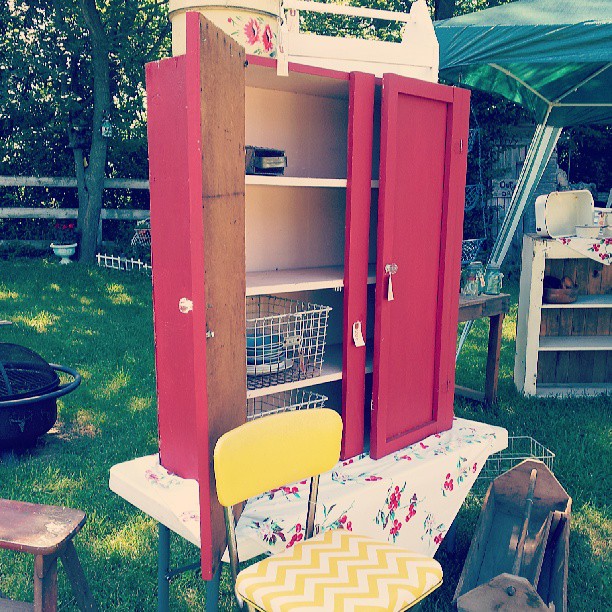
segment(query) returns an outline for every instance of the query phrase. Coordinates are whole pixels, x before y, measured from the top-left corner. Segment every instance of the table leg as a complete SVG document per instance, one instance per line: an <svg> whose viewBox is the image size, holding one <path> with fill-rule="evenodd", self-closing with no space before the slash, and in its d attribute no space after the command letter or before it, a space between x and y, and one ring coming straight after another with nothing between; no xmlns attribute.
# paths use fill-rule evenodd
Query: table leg
<svg viewBox="0 0 612 612"><path fill-rule="evenodd" d="M446 545L446 549L449 554L454 556L456 552L456 541L457 523L456 516L452 523L445 536L444 541Z"/></svg>
<svg viewBox="0 0 612 612"><path fill-rule="evenodd" d="M206 582L206 597L205 612L217 612L219 608L218 609L219 592L222 563L219 563L216 571L211 580Z"/></svg>
<svg viewBox="0 0 612 612"><path fill-rule="evenodd" d="M504 312L490 317L490 322L486 368L485 389L485 401L487 405L493 405L497 400L497 392L502 331Z"/></svg>
<svg viewBox="0 0 612 612"><path fill-rule="evenodd" d="M170 529L160 523L158 526L158 532L159 536L158 543L158 612L169 612L169 586L168 574L170 570Z"/></svg>

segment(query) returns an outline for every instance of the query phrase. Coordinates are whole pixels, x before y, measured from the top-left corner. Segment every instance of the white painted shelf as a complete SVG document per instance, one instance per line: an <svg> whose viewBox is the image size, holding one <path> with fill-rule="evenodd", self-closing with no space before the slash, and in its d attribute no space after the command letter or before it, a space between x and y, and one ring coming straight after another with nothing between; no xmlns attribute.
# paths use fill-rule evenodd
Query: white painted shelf
<svg viewBox="0 0 612 612"><path fill-rule="evenodd" d="M603 351L612 350L612 336L548 336L546 337L540 337L539 350L542 351Z"/></svg>
<svg viewBox="0 0 612 612"><path fill-rule="evenodd" d="M275 294L324 289L341 289L344 285L344 270L342 266L312 268L251 272L247 272L246 279L246 296L252 296L270 294ZM368 284L375 284L375 265L370 265L368 271Z"/></svg>
<svg viewBox="0 0 612 612"><path fill-rule="evenodd" d="M335 188L346 188L348 179L330 178L297 177L285 176L247 175L246 175L245 180L246 185L286 187L302 187Z"/></svg>
<svg viewBox="0 0 612 612"><path fill-rule="evenodd" d="M543 303L541 308L548 309L579 308L612 308L612 294L606 294L604 295L587 295L579 296L575 303L567 304L555 304Z"/></svg>
<svg viewBox="0 0 612 612"><path fill-rule="evenodd" d="M250 390L247 390L247 399L255 398L264 396L293 389L309 387L330 382L342 380L342 345L331 345L326 347L324 357L324 361L320 375L315 377L285 383L273 386ZM373 369L372 352L369 346L366 350L366 373L372 373Z"/></svg>
<svg viewBox="0 0 612 612"><path fill-rule="evenodd" d="M603 394L612 394L612 384L600 383L589 383L585 386L580 386L583 384L543 384L541 383L537 385L536 394L537 397L574 397L587 396L591 397Z"/></svg>
<svg viewBox="0 0 612 612"><path fill-rule="evenodd" d="M245 175L245 185L250 186L296 187L327 188L347 188L347 179L343 178L328 178L306 177L278 176L256 175ZM370 183L373 189L379 188L379 180L374 180Z"/></svg>

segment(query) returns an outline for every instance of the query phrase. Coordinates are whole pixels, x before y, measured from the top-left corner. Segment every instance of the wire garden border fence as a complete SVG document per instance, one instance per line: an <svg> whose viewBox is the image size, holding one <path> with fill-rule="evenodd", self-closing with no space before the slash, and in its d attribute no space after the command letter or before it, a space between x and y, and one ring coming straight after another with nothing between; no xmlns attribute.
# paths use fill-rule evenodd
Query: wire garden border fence
<svg viewBox="0 0 612 612"><path fill-rule="evenodd" d="M108 268L117 270L128 271L138 270L150 273L152 269L151 265L138 259L129 258L98 253L96 256L97 264L100 267Z"/></svg>

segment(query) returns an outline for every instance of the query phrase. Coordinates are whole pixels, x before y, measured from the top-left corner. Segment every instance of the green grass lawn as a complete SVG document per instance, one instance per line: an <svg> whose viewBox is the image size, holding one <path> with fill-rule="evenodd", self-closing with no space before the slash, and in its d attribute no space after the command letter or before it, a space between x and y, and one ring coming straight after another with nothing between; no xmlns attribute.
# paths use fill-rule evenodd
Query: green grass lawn
<svg viewBox="0 0 612 612"><path fill-rule="evenodd" d="M10 318L15 325L0 328L0 341L24 344L50 361L78 368L84 379L79 390L59 401L59 417L55 429L41 440L36 449L17 455L4 455L0 462L0 497L81 508L88 513L88 522L75 542L100 609L153 611L156 607L156 523L108 490L108 470L116 463L156 452L157 444L151 291L149 276L24 259L0 262L0 319ZM554 472L573 499L569 584L569 610L605 610L612 599L610 560L611 521L610 516L612 461L610 439L611 399L536 400L523 398L515 391L512 380L516 294L513 308L505 323L501 363L499 405L490 412L468 402L457 402L456 415L505 427L512 433L531 436L556 453ZM480 508L481 496L470 495L459 516L456 555L447 554L443 545L437 556L445 572L445 585L425 603L424 610L448 610ZM0 591L12 598L32 599L32 557L0 551ZM458 367L457 383L482 389L487 333L485 322L478 322L470 336ZM172 610L202 610L206 589L194 573L173 580L171 590ZM191 562L198 556L196 548L175 538L173 552L175 565ZM60 599L62 610L76 609L69 588L60 569ZM222 609L232 609L226 573L222 585Z"/></svg>

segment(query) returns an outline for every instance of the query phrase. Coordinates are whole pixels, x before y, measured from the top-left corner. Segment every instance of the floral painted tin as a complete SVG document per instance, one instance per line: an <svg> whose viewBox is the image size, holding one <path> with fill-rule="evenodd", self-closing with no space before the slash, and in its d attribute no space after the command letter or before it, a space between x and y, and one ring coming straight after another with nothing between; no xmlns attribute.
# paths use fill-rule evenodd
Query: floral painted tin
<svg viewBox="0 0 612 612"><path fill-rule="evenodd" d="M279 4L277 0L240 0L232 3L212 0L169 0L169 15L172 25L172 45L173 55L180 55L185 53L185 16L187 12L195 11L204 15L238 42L245 47L246 53L268 57L275 58L277 53L278 19Z"/></svg>

